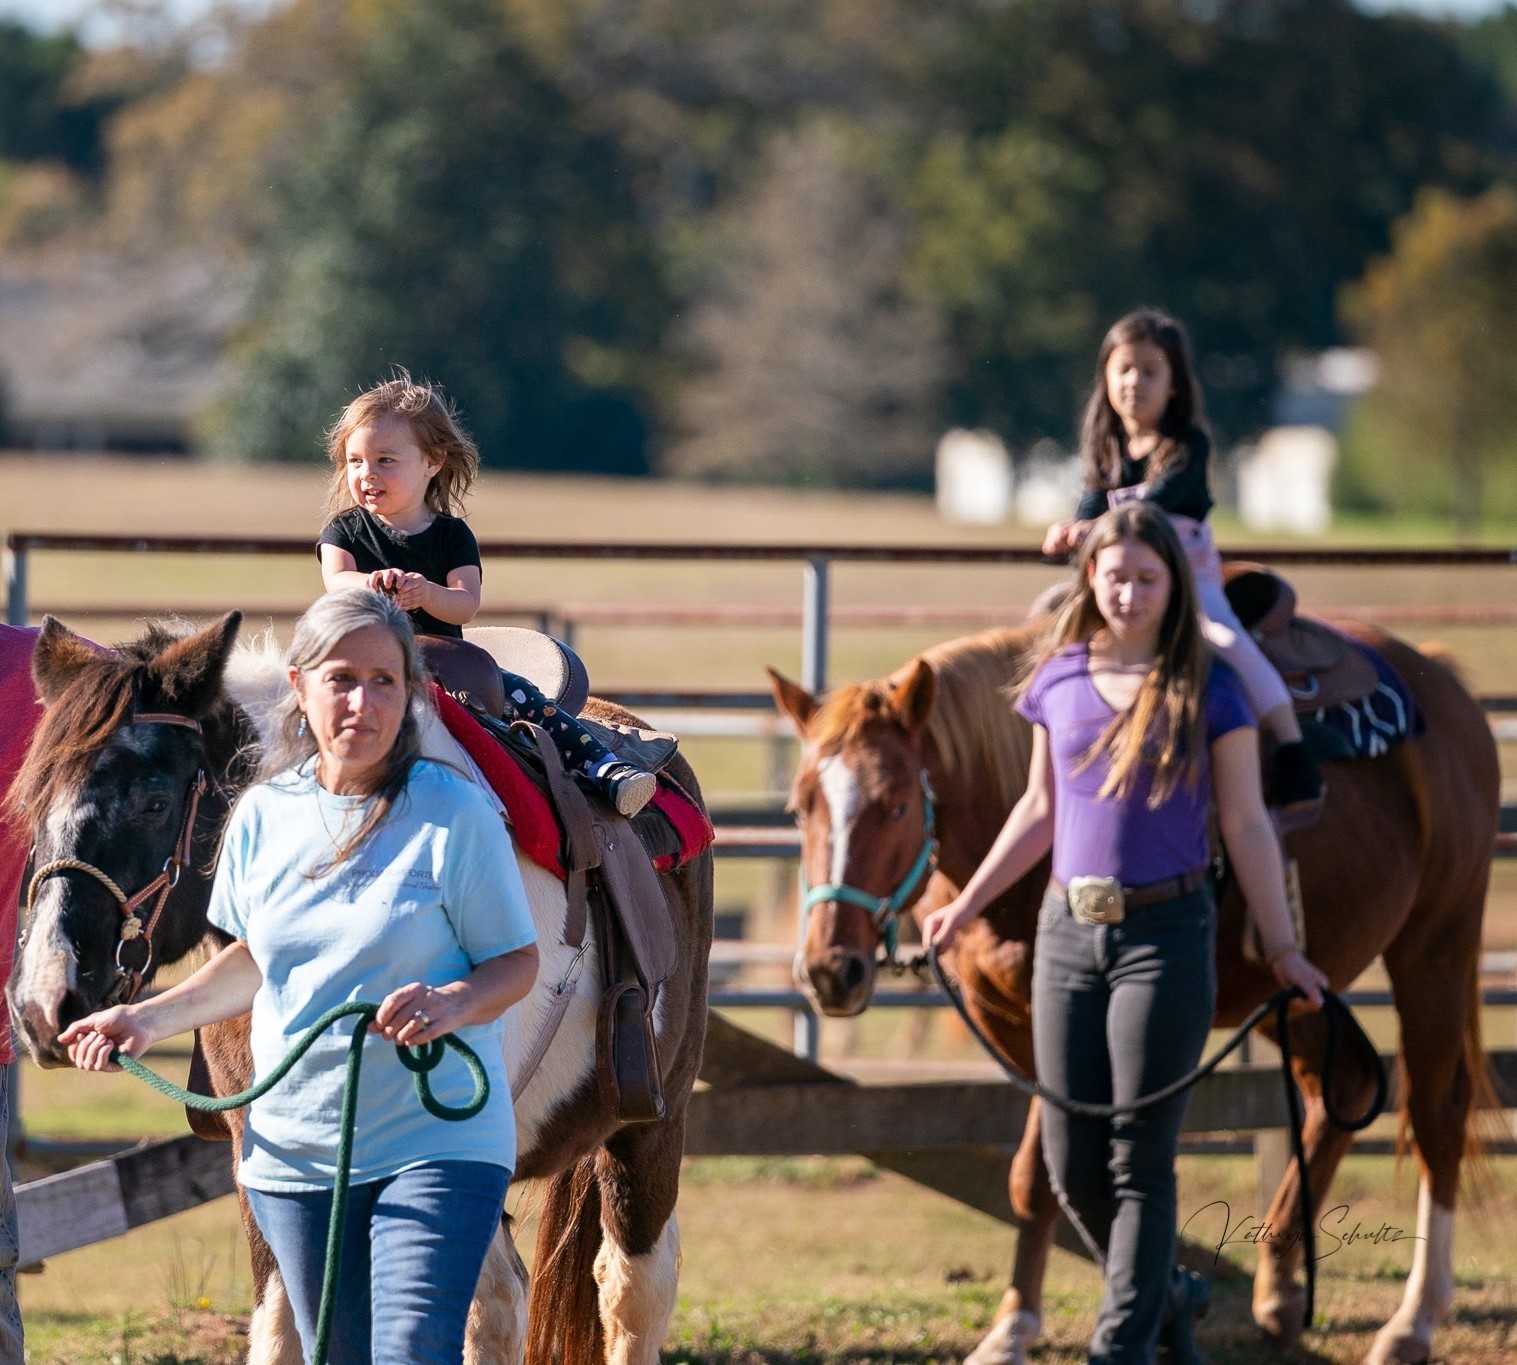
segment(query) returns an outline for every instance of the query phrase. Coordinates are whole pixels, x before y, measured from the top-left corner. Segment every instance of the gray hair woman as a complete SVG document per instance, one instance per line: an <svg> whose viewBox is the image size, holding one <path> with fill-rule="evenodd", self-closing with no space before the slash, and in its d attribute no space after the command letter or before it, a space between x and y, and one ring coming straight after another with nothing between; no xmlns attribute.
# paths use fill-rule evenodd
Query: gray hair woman
<svg viewBox="0 0 1517 1365"><path fill-rule="evenodd" d="M489 800L463 777L420 756L419 719L428 703L407 615L379 593L350 588L321 597L298 621L288 659L289 692L277 706L259 780L240 798L229 817L208 915L227 944L191 978L151 1000L99 1012L72 1025L62 1037L80 1069L108 1070L113 1048L137 1057L156 1041L251 1010L255 1078L268 1073L315 1020L333 1005L362 998L382 1001L370 1030L399 1045L418 1045L454 1032L480 1054L490 1081L490 1099L481 1113L460 1123L441 1123L421 1110L397 1051L381 1046L367 1056L359 1098L350 1194L329 1361L461 1362L469 1302L500 1215L515 1156L514 1124L502 1050L502 1015L529 992L536 973L535 933L511 845ZM329 1032L298 1062L283 1084L250 1106L238 1178L282 1272L307 1358L313 1352L333 1189L346 1040ZM456 1104L468 1088L460 1075L456 1091L437 1081L438 1099Z"/></svg>

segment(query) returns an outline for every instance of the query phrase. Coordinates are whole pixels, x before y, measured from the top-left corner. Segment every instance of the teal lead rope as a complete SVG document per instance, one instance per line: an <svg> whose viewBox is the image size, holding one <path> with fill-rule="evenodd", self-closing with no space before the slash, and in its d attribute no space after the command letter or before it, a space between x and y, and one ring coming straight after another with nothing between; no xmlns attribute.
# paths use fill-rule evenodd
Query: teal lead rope
<svg viewBox="0 0 1517 1365"><path fill-rule="evenodd" d="M196 1110L221 1113L251 1103L278 1084L325 1030L347 1015L361 1016L349 1046L345 1080L332 1210L313 1364L326 1365L331 1330L335 1279L340 1260L349 1187L358 1088L367 1026L381 1008L377 1002L353 1001L328 1009L306 1032L266 1078L248 1090L227 1098L213 1098L195 1094L166 1080L130 1056L117 1051L111 1055L114 1062L167 1097ZM461 1121L479 1114L489 1098L489 1082L479 1056L466 1044L451 1034L418 1047L395 1045L401 1063L413 1073L418 1098L427 1112L444 1121ZM474 1095L460 1107L446 1106L432 1094L428 1074L440 1064L446 1047L460 1054L474 1082Z"/></svg>

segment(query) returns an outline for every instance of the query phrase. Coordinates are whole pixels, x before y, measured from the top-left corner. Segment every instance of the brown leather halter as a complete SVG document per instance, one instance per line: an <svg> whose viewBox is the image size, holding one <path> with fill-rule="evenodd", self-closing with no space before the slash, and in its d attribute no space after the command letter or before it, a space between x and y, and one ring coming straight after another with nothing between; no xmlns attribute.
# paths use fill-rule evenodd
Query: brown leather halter
<svg viewBox="0 0 1517 1365"><path fill-rule="evenodd" d="M160 874L130 898L105 872L81 860L67 858L50 861L34 871L27 888L26 919L29 928L36 893L43 880L66 871L81 871L101 884L116 899L122 918L115 958L117 978L101 1002L105 1006L132 1002L153 962L152 936L169 896L192 857L192 845L200 801L209 783L203 767L190 784L183 823L175 845ZM145 713L136 713L128 724L150 723L176 725L202 734L200 721L171 713ZM123 961L123 949L131 942L141 942L144 960L135 968ZM156 895L156 901L145 921L136 912Z"/></svg>

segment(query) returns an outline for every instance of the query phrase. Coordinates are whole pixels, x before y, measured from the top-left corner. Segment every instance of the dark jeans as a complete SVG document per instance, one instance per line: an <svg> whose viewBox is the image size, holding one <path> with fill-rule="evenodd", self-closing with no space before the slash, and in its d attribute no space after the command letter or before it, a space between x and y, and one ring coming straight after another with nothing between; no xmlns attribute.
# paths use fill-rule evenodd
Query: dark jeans
<svg viewBox="0 0 1517 1365"><path fill-rule="evenodd" d="M1216 987L1214 960L1215 914L1209 891L1204 891L1130 912L1121 925L1089 926L1072 919L1065 897L1050 891L1041 908L1033 973L1033 1028L1036 1063L1042 1084L1070 1098L1096 1104L1121 1103L1158 1090L1195 1068L1213 1018ZM1042 1107L1042 1143L1055 1190L1065 1211L1104 1262L1105 1286L1090 1355L1091 1362L1152 1362L1167 1298L1176 1241L1175 1155L1188 1092L1160 1105L1109 1120L1074 1117L1049 1104Z"/></svg>
<svg viewBox="0 0 1517 1365"><path fill-rule="evenodd" d="M410 1168L388 1179L354 1185L350 1189L328 1360L334 1365L461 1365L468 1311L491 1240L500 1223L510 1172L504 1167L473 1161L438 1161ZM249 1204L284 1279L306 1361L313 1355L324 1274L332 1190L270 1193L248 1189Z"/></svg>

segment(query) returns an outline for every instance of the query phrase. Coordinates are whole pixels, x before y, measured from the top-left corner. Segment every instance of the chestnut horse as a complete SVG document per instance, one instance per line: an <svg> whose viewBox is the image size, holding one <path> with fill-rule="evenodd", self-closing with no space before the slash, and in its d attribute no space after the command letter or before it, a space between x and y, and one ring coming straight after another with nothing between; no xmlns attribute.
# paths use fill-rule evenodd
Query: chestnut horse
<svg viewBox="0 0 1517 1365"><path fill-rule="evenodd" d="M158 628L112 654L97 650L50 618L44 622L32 663L37 692L47 706L17 785L36 833L35 866L56 868L36 885L32 914L11 992L13 1010L32 1056L45 1067L68 1064L57 1034L71 1021L98 1008L115 987L121 913L116 893L78 864L89 864L132 896L184 849L191 850L182 874L166 881L162 915L153 932L154 970L211 943L206 917L212 865L231 790L248 778L247 749L258 741L252 720L287 683L272 654L232 648L239 618L234 612L214 627L180 639ZM519 1158L513 1178L547 1181L531 1285L503 1221L481 1276L469 1323L469 1361L553 1361L557 1365L655 1365L675 1303L679 1241L675 1210L687 1102L698 1070L706 1024L706 976L712 920L712 864L709 850L661 880L680 964L658 991L655 1019L667 1114L661 1121L623 1126L597 1088L595 1053L599 967L593 940L575 972L562 938L566 903L563 883L530 862L520 864L539 935L540 971L531 995L507 1015L505 1052L516 1100ZM243 1214L254 1256L255 1306L250 1332L250 1359L263 1365L301 1359L283 1286L243 1201ZM245 1088L252 1072L244 1018L205 1032L214 1091L227 1095ZM557 985L568 980L570 1001L543 1057L523 1087L523 1066L544 1036ZM699 790L689 766L676 757L669 772L696 800ZM595 701L586 710L603 718L624 719L617 709ZM232 1158L241 1150L240 1114L233 1114ZM199 774L210 780L195 807Z"/></svg>
<svg viewBox="0 0 1517 1365"><path fill-rule="evenodd" d="M1447 665L1376 629L1354 628L1354 636L1382 651L1410 688L1428 723L1427 732L1377 759L1328 764L1326 810L1319 824L1287 836L1287 853L1299 862L1307 921L1306 950L1340 992L1381 955L1400 1011L1415 1010L1415 1027L1401 1030L1403 1122L1409 1118L1421 1174L1414 1262L1401 1306L1376 1337L1369 1361L1423 1361L1452 1297L1451 1237L1460 1166L1473 1109L1492 1095L1480 1038L1478 971L1484 903L1500 808L1496 744L1479 705ZM825 1014L853 1016L869 1004L885 922L908 907L920 917L953 897L982 859L1025 785L1031 747L1031 727L1014 712L1007 690L1037 641L1036 626L993 630L933 647L881 680L847 685L820 699L771 670L774 695L804 742L791 800L803 834L802 863L812 902L797 962L797 979ZM949 958L974 1020L1007 1060L1033 1075L1029 988L1038 906L1049 875L1046 860L960 935ZM1021 1363L1041 1328L1041 1290L1058 1208L1041 1157L1036 1100L1011 1170L1011 1199L1019 1230L1011 1280L990 1332L971 1358L973 1365ZM1326 1120L1321 1078L1324 1026L1320 1014L1291 1024L1295 1071L1306 1101L1305 1145L1310 1191L1317 1208L1352 1138ZM1233 889L1219 905L1217 1026L1234 1026L1278 988L1274 977L1242 956L1244 907ZM1287 1234L1263 1246L1254 1283L1253 1316L1272 1337L1289 1342L1304 1329L1300 1238ZM1373 1091L1368 1065L1338 1058L1330 1097L1338 1113L1362 1113ZM1292 1162L1266 1217L1273 1227L1291 1230L1298 1210L1297 1171Z"/></svg>

